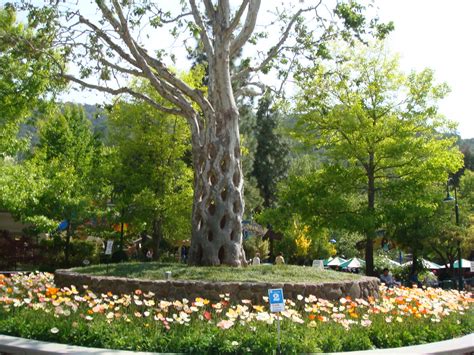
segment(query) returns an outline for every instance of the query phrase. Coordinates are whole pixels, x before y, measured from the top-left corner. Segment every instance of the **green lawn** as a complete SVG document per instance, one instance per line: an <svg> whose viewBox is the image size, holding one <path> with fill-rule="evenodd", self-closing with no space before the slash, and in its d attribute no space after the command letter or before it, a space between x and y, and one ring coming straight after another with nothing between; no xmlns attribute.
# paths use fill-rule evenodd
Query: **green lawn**
<svg viewBox="0 0 474 355"><path fill-rule="evenodd" d="M172 271L172 279L185 280L228 281L247 282L298 282L302 283L313 282L324 282L360 279L359 275L328 270L320 270L310 267L290 265L277 266L271 265L250 266L243 268L235 268L222 266L218 267L192 267L176 263L157 263L153 262L139 263L130 263L110 264L108 268L108 275L106 265L95 265L87 267L75 268L71 270L81 273L97 275L105 275L146 279L159 280L165 278L165 271Z"/></svg>

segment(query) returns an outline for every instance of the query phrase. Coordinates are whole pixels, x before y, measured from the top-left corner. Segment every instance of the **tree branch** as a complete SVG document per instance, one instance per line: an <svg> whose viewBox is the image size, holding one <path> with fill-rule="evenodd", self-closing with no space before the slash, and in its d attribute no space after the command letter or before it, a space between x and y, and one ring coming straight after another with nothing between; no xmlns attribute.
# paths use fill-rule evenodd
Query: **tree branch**
<svg viewBox="0 0 474 355"><path fill-rule="evenodd" d="M242 3L231 22L227 30L228 34L230 35L237 27L239 23L245 9L249 3L249 0L243 0L243 2Z"/></svg>
<svg viewBox="0 0 474 355"><path fill-rule="evenodd" d="M182 18L188 16L192 15L192 12L189 12L183 13L173 18L167 19L163 19L162 14L163 14L161 10L158 10L158 14L155 16L160 18L160 22L164 24L168 24L173 23Z"/></svg>
<svg viewBox="0 0 474 355"><path fill-rule="evenodd" d="M206 9L206 13L207 13L209 18L215 18L216 12L213 5L211 0L205 0L203 1Z"/></svg>
<svg viewBox="0 0 474 355"><path fill-rule="evenodd" d="M230 50L230 59L239 52L239 51L248 40L252 34L254 30L261 2L261 0L250 0L250 1L245 22L241 31L237 36L231 43Z"/></svg>
<svg viewBox="0 0 474 355"><path fill-rule="evenodd" d="M130 68L126 68L113 63L109 61L104 58L99 58L99 61L103 64L119 72L139 77L144 77L146 76L142 72Z"/></svg>
<svg viewBox="0 0 474 355"><path fill-rule="evenodd" d="M264 94L268 87L264 84L259 82L247 82L242 86L234 91L235 98L237 98L243 95L250 96L259 96ZM256 92L253 90L249 88L252 86L256 87L261 90L260 92Z"/></svg>
<svg viewBox="0 0 474 355"><path fill-rule="evenodd" d="M187 113L190 117L194 115L194 110L190 102L189 102L183 97L179 91L172 87L163 80L156 76L152 69L142 55L142 54L147 52L135 42L130 33L128 28L127 21L117 0L111 0L119 19L118 23L110 10L105 6L103 2L98 2L101 10L104 16L114 27L131 52L136 61L136 66L141 69L152 85L164 98L181 108L183 112Z"/></svg>
<svg viewBox="0 0 474 355"><path fill-rule="evenodd" d="M127 87L121 87L117 89L113 89L105 86L97 85L86 82L80 79L68 74L64 74L61 76L68 80L79 84L84 87L95 90L111 94L113 95L128 94L136 98L144 101L148 103L159 110L166 113L184 116L182 110L176 108L172 108L164 106L156 102L156 101L145 95L135 91Z"/></svg>
<svg viewBox="0 0 474 355"><path fill-rule="evenodd" d="M127 61L131 64L137 67L138 63L127 53L118 45L101 29L100 29L94 24L87 19L80 15L79 16L79 22L84 24L90 28L112 48L118 55Z"/></svg>
<svg viewBox="0 0 474 355"><path fill-rule="evenodd" d="M300 9L291 19L277 44L271 48L266 57L260 64L255 67L251 67L249 66L243 69L232 77L233 80L238 80L244 78L251 72L259 71L267 65L279 52L281 48L287 39L293 26L298 18L302 13L314 10L320 5L322 0L320 0L316 6L305 9ZM251 12L252 3L251 3L248 11ZM234 53L231 46L231 57Z"/></svg>
<svg viewBox="0 0 474 355"><path fill-rule="evenodd" d="M205 26L203 22L198 8L196 4L195 0L189 0L192 9L192 13L197 26L199 26L200 30L199 33L204 45L206 53L208 57L208 58L212 58L214 54L214 49L208 36ZM211 18L212 22L213 18Z"/></svg>

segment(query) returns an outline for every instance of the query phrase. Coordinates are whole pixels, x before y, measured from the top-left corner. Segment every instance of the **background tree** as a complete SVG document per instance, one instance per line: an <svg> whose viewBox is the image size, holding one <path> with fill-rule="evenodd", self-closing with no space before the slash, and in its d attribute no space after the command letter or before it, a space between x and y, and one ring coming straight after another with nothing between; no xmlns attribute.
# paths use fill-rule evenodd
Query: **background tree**
<svg viewBox="0 0 474 355"><path fill-rule="evenodd" d="M137 232L146 231L152 235L153 258L158 259L160 243L165 239L169 242L188 240L191 227L190 221L192 201L192 169L190 168L189 133L185 123L176 116L158 112L148 105L141 102L118 101L114 106L108 119L108 135L109 145L114 149L113 162L109 167L109 180L112 186L112 201L120 214L121 222L126 221L133 224Z"/></svg>
<svg viewBox="0 0 474 355"><path fill-rule="evenodd" d="M31 149L31 153L20 163L10 164L2 177L6 185L2 184L4 201L10 211L24 222L32 223L41 231L48 232L56 230L60 221L65 221L67 226L65 249L65 264L68 265L70 253L70 242L76 228L88 217L92 214L95 208L93 191L94 175L97 161L96 157L101 147L92 132L90 123L81 108L73 105L66 105L62 112L58 110L50 115L42 118L38 125L38 141Z"/></svg>
<svg viewBox="0 0 474 355"><path fill-rule="evenodd" d="M324 196L320 193L324 191L319 184L314 184L315 180L316 163L304 157L295 161L290 170L287 178L278 183L276 203L272 208L265 209L256 219L263 225L271 225L272 229L282 234L283 238L277 243L275 251L284 253L291 262L303 263L308 260L325 258L335 254L336 250L330 242L329 224L322 223L328 211ZM309 244L305 251L299 246ZM337 224L335 219L330 220Z"/></svg>
<svg viewBox="0 0 474 355"><path fill-rule="evenodd" d="M275 198L277 184L286 174L288 167L288 147L283 140L282 136L277 132L278 126L278 112L273 108L271 108L272 102L272 97L268 93L260 99L256 116L256 124L255 128L256 148L252 174L255 178L263 200L263 207L267 208L271 206Z"/></svg>
<svg viewBox="0 0 474 355"><path fill-rule="evenodd" d="M443 134L454 130L453 124L440 117L437 112L437 102L447 94L447 85L435 85L433 71L427 70L406 76L399 72L397 59L389 56L380 44L369 48L357 47L335 53L336 58L353 58L349 61L339 61L331 68L325 68L321 63L301 70L298 76L298 82L301 89L298 100L300 138L308 143L324 150L325 162L319 180L325 183L320 187L328 192L337 182L337 198L331 198L329 208L342 207L338 215L348 218L344 223L347 229L365 234L366 239L365 256L368 275L373 274L373 244L377 228L382 227L383 213L378 202L389 190L392 198L405 193L403 187L412 181L419 181L426 185L446 180L448 171L456 171L462 165L461 156L452 139Z"/></svg>
<svg viewBox="0 0 474 355"><path fill-rule="evenodd" d="M454 204L451 202L444 202L443 198L447 196L444 192L444 186L440 189L442 190L436 201L438 207L431 223L435 226L434 237L428 240L426 244L427 249L433 251L442 263L447 266L450 264L450 270L453 276L455 271L453 267L454 262L458 259L458 241L460 245L464 258L469 258L474 246L473 220L474 210L473 205L474 175L471 171L466 170L460 181L458 188L459 219L460 225L456 224Z"/></svg>
<svg viewBox="0 0 474 355"><path fill-rule="evenodd" d="M37 46L48 52L51 47L55 32L51 26L36 28L33 23L24 24L18 23L15 10L12 5L0 6L0 111L2 116L0 120L0 160L7 156L15 157L19 150L24 150L27 146L27 136L19 137L20 129L32 115L33 110L37 111L45 108L41 105L48 94L52 94L59 86L57 81L52 79L54 73L57 68L51 58L52 57L60 63L59 58L54 52L50 51L49 55L41 55L32 49Z"/></svg>
<svg viewBox="0 0 474 355"><path fill-rule="evenodd" d="M287 54L296 55L306 48L320 46L330 37L340 33L349 41L352 35L360 36L369 31L383 35L391 28L374 20L367 23L363 15L364 8L355 2L338 4L334 11L335 19L331 25L322 21L312 21L319 35L314 37L301 14L318 9L320 3L304 10L299 10L292 14L285 12L279 14L279 24L282 31L275 45L258 61L248 60L239 72L231 72L231 63L246 43L256 41L259 36L253 37L261 0L244 0L232 7L229 1L221 0L214 2L210 0L180 2L181 8L168 9L149 1L127 2L110 1L95 1L101 18L97 20L83 16L80 9L71 5L59 22L62 28L58 42L70 59L80 66L80 75L64 74L63 77L84 87L113 94L126 94L145 101L159 111L184 117L190 125L194 174L194 192L192 222L192 242L189 260L190 264L209 265L227 264L237 266L246 263L242 247L243 183L239 126L239 114L235 101L237 94L231 84L240 81L242 87L252 85L252 73L268 70L276 59L283 57ZM172 33L179 35L184 27L196 39L204 50L208 63L208 91L202 90L181 80L166 64L166 52L147 48L142 41L148 35L156 39L157 30L172 24ZM151 97L136 91L127 83L114 86L111 81L130 76L145 78L165 101L159 103ZM299 36L290 44L286 44L294 28ZM43 10L34 9L33 15L43 16ZM169 53L168 59L176 59L175 53ZM53 10L60 10L59 4L53 4ZM342 24L343 31L338 33L338 24ZM101 79L94 82L94 75Z"/></svg>

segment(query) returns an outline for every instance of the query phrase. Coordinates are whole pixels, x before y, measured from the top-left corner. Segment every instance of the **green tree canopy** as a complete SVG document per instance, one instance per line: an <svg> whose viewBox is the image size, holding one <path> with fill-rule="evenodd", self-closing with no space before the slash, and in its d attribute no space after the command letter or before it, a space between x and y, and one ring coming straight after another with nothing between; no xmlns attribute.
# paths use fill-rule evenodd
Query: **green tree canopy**
<svg viewBox="0 0 474 355"><path fill-rule="evenodd" d="M148 105L140 102L119 101L113 106L108 123L108 143L113 151L110 158L108 177L112 188L112 201L121 215L122 221L131 223L138 232L150 232L153 238L154 258L158 256L160 242L164 239L171 243L189 239L191 227L190 221L192 201L192 186L193 176L190 159L190 132L185 123L176 116L158 112Z"/></svg>
<svg viewBox="0 0 474 355"><path fill-rule="evenodd" d="M381 43L367 47L357 46L334 52L335 63L320 62L300 70L297 80L301 90L298 96L298 126L300 131L299 138L307 144L320 150L325 159L321 171L315 173L314 184L319 184L320 190L315 192L314 202L306 207L316 212L321 209L321 196L330 199L322 205L333 211L325 217L334 216L349 230L363 233L366 237L366 251L367 273L373 273L373 242L377 229L384 225L384 201L393 201L422 186L435 184L446 180L448 172L458 171L462 164L462 157L455 145L455 139L445 135L454 131L455 125L438 114L437 103L449 92L446 84L435 84L433 72L428 69L406 75L400 71L397 58L388 54Z"/></svg>
<svg viewBox="0 0 474 355"><path fill-rule="evenodd" d="M65 105L62 109L42 118L38 123L38 143L32 146L28 155L20 162L8 161L2 168L0 176L2 183L1 205L4 206L18 218L35 226L38 231L50 232L55 231L60 221L66 220L68 224L65 257L67 265L69 256L69 244L76 228L95 212L95 194L97 190L93 186L96 181L94 174L99 161L101 146L92 132L90 123L79 106Z"/></svg>
<svg viewBox="0 0 474 355"><path fill-rule="evenodd" d="M31 20L26 25L17 21L15 9L7 4L5 7L0 6L0 110L1 114L0 125L0 158L7 156L15 156L18 150L26 147L26 141L18 137L20 126L28 117L32 115L32 111L41 108L40 103L58 87L59 82L51 78L62 62L59 55L51 50L53 40L55 33L54 29L49 26L37 29ZM35 50L41 48L45 51L41 54Z"/></svg>
<svg viewBox="0 0 474 355"><path fill-rule="evenodd" d="M255 159L252 174L255 178L262 197L264 201L264 207L270 207L273 203L275 199L277 182L286 176L288 168L288 147L277 130L280 117L279 113L276 109L271 107L272 103L272 98L268 92L265 96L260 99L257 111L255 130L256 144Z"/></svg>

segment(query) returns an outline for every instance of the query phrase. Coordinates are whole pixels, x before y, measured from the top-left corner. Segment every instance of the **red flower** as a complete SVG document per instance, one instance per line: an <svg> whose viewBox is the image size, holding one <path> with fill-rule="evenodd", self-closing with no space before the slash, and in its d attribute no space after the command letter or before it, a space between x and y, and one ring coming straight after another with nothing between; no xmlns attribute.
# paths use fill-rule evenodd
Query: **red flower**
<svg viewBox="0 0 474 355"><path fill-rule="evenodd" d="M203 315L206 320L210 320L212 317L210 312L206 311L203 313Z"/></svg>

